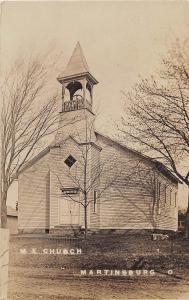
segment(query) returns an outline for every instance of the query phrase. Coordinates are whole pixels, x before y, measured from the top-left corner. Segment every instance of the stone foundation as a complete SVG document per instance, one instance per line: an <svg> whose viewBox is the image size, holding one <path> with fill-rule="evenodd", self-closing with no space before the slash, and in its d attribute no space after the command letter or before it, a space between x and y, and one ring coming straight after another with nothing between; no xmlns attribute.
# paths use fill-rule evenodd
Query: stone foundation
<svg viewBox="0 0 189 300"><path fill-rule="evenodd" d="M50 229L49 233L51 234L64 236L65 235L69 235L74 236L78 235L81 231L80 227L78 226L55 226L54 228Z"/></svg>
<svg viewBox="0 0 189 300"><path fill-rule="evenodd" d="M156 234L165 234L174 235L175 231L168 230L152 229L105 229L89 228L88 231L88 235L92 234L105 235L121 235L125 236L130 235L150 235L155 233ZM50 229L46 228L42 229L35 228L37 229L28 229L30 228L24 229L19 229L18 232L20 234L48 234L60 236L65 236L69 235L72 236L76 236L84 234L84 228L79 226L56 226Z"/></svg>
<svg viewBox="0 0 189 300"><path fill-rule="evenodd" d="M43 229L41 228L28 228L24 229L18 229L18 234L26 234L24 233L29 234L43 234L48 233L49 230L44 228Z"/></svg>

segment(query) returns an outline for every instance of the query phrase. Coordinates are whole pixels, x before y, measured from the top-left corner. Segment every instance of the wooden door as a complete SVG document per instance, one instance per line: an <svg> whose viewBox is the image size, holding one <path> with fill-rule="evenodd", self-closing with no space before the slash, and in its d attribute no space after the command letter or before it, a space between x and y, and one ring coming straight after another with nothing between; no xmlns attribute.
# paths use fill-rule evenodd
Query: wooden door
<svg viewBox="0 0 189 300"><path fill-rule="evenodd" d="M59 217L60 225L79 225L79 203L73 201L78 199L79 201L78 195L72 195L71 198L68 196L63 196L60 200L59 210L60 214Z"/></svg>

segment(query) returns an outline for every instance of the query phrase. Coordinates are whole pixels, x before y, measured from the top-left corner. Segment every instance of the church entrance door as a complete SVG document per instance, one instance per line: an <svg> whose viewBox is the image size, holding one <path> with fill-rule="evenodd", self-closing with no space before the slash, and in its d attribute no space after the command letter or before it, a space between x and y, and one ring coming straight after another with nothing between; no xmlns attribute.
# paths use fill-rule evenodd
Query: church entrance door
<svg viewBox="0 0 189 300"><path fill-rule="evenodd" d="M79 198L78 193L77 195L65 196L64 196L60 199L59 212L59 220L60 225L79 225L79 203L78 203L74 201L79 201Z"/></svg>

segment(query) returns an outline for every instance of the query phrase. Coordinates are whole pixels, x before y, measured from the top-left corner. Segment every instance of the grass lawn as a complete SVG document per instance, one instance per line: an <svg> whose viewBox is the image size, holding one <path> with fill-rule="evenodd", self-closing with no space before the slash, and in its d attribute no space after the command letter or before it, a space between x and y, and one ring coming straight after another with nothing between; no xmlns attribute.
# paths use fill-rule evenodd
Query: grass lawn
<svg viewBox="0 0 189 300"><path fill-rule="evenodd" d="M150 235L139 235L118 236L114 235L104 236L89 236L87 240L81 238L77 239L69 238L62 238L46 236L32 236L24 237L19 236L11 237L10 246L9 291L9 300L20 299L99 299L105 300L116 299L189 299L189 241L179 238L162 241L152 241Z"/></svg>

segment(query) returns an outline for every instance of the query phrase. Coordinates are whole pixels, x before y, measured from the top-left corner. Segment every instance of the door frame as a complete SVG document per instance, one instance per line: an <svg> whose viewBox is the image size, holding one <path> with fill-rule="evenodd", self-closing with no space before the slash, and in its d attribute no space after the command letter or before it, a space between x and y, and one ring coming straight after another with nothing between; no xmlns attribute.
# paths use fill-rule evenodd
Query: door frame
<svg viewBox="0 0 189 300"><path fill-rule="evenodd" d="M62 226L60 225L65 226L63 225L68 226L66 225L70 226L68 225L72 226L70 225L75 226L73 225L78 226L80 225L80 207L81 207L80 203L75 202L78 204L78 223L74 224L69 223L67 224L62 224L60 218L61 218L60 213L61 215L60 202L61 200L62 202L64 197L65 198L69 197L69 194L65 195L61 195L60 199L59 197L58 208L58 222L60 226ZM72 194L74 198L76 195L80 201L80 193L78 192L77 194ZM75 201L71 200L69 200L73 202Z"/></svg>

